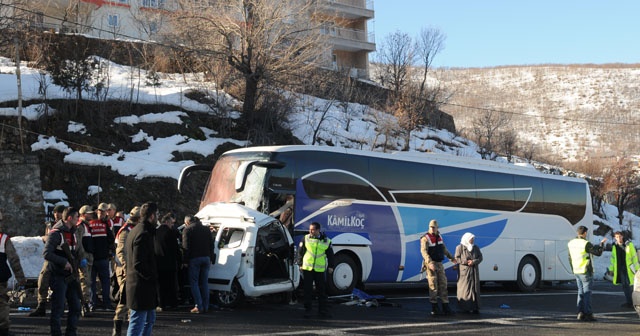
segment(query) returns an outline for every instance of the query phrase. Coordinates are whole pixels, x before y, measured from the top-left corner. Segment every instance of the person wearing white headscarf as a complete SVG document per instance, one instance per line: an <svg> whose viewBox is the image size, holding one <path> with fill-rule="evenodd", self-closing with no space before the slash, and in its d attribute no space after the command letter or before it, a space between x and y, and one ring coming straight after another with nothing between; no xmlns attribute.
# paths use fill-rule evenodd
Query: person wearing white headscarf
<svg viewBox="0 0 640 336"><path fill-rule="evenodd" d="M462 237L460 244L456 248L454 257L459 266L459 276L457 284L457 288L458 306L460 311L475 314L479 314L479 304L480 286L479 269L478 265L482 262L483 258L482 254L479 248L475 243L475 235L467 231Z"/></svg>

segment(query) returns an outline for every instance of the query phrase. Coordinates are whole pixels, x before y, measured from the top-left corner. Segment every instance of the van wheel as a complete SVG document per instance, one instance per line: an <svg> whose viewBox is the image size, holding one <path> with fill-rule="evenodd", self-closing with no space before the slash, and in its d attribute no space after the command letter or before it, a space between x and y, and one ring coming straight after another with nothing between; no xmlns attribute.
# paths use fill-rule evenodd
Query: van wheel
<svg viewBox="0 0 640 336"><path fill-rule="evenodd" d="M361 279L361 271L357 264L350 255L342 253L335 256L335 265L333 273L329 274L327 287L329 296L351 294L356 285Z"/></svg>
<svg viewBox="0 0 640 336"><path fill-rule="evenodd" d="M517 285L520 290L524 292L532 292L539 286L541 275L540 267L536 259L531 256L526 256L520 261L517 276Z"/></svg>
<svg viewBox="0 0 640 336"><path fill-rule="evenodd" d="M214 291L214 298L217 303L220 307L231 308L236 307L240 305L244 302L245 297L242 289L238 282L235 278L231 286L230 291Z"/></svg>

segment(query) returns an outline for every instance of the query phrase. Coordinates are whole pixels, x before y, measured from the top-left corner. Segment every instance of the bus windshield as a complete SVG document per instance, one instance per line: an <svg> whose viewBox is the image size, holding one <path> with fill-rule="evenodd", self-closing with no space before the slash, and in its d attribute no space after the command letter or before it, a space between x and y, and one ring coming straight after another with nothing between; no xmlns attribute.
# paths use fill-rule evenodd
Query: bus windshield
<svg viewBox="0 0 640 336"><path fill-rule="evenodd" d="M210 177L201 202L201 208L210 203L215 202L233 202L243 204L254 209L260 209L263 191L265 183L266 168L251 164L264 159L259 156L238 156L228 155L220 158L216 163Z"/></svg>

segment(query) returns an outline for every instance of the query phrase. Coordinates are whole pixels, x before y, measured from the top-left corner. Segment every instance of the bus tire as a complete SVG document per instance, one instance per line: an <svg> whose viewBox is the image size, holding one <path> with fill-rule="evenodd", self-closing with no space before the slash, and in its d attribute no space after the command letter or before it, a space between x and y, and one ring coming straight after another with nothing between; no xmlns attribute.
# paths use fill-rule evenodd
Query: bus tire
<svg viewBox="0 0 640 336"><path fill-rule="evenodd" d="M532 292L539 286L541 277L540 268L539 264L535 258L531 256L525 256L520 262L518 267L517 280L517 285L520 290L524 292Z"/></svg>
<svg viewBox="0 0 640 336"><path fill-rule="evenodd" d="M327 290L329 295L333 296L336 295L342 295L351 294L358 283L361 279L361 272L359 267L352 257L344 253L338 253L335 257L333 273L328 276Z"/></svg>
<svg viewBox="0 0 640 336"><path fill-rule="evenodd" d="M221 307L232 308L241 305L244 301L245 298L244 293L238 281L234 279L234 280L229 291L213 291L215 302Z"/></svg>

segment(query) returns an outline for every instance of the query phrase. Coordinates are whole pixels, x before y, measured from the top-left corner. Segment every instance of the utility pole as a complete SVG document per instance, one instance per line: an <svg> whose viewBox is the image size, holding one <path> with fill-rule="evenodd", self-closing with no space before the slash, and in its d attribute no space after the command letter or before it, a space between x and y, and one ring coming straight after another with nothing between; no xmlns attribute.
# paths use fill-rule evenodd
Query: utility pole
<svg viewBox="0 0 640 336"><path fill-rule="evenodd" d="M21 79L20 62L21 64L20 55L20 41L17 35L14 38L16 54L16 70L17 84L18 108L17 106L18 114L18 123L20 142L22 154L24 154L24 144L22 126L22 98Z"/></svg>

